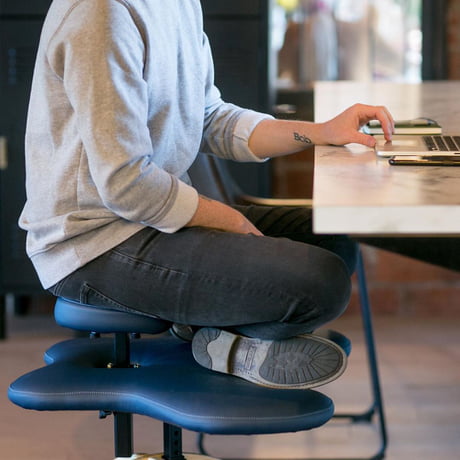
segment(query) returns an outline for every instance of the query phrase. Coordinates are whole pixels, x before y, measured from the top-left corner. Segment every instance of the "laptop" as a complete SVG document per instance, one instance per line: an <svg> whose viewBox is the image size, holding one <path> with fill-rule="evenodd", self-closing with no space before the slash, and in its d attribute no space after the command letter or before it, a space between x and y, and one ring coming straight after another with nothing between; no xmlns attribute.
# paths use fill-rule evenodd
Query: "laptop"
<svg viewBox="0 0 460 460"><path fill-rule="evenodd" d="M386 141L383 136L375 136L376 140L375 151L378 156L383 157L388 157L409 155L438 156L456 156L460 157L460 135L394 135L391 141Z"/></svg>

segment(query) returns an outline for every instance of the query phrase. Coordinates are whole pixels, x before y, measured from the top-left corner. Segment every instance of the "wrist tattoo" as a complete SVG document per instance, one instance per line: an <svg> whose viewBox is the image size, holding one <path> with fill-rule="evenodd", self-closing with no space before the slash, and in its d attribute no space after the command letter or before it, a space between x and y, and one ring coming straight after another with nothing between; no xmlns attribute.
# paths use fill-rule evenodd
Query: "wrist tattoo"
<svg viewBox="0 0 460 460"><path fill-rule="evenodd" d="M294 132L294 140L308 144L310 144L312 143L311 139L307 137L296 132Z"/></svg>

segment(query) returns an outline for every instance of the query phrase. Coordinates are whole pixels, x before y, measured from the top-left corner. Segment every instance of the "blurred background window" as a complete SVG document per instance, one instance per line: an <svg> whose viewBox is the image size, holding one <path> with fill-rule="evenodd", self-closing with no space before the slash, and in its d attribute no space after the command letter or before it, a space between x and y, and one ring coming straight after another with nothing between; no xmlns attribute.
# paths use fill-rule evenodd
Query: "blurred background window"
<svg viewBox="0 0 460 460"><path fill-rule="evenodd" d="M273 15L273 43L278 56L278 73L277 84L278 88L292 88L309 86L314 80L382 80L412 82L421 82L422 56L422 35L421 20L422 0L277 0Z"/></svg>

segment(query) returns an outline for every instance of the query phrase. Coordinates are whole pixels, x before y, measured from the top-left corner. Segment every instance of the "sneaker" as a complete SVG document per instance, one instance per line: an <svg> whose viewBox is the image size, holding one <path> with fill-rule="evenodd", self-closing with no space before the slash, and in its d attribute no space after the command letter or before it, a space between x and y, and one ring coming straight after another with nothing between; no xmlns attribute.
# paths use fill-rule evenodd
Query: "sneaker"
<svg viewBox="0 0 460 460"><path fill-rule="evenodd" d="M281 340L265 340L241 336L215 328L203 328L195 333L192 342L192 350L195 360L201 365L212 370L233 375L263 386L281 389L307 389L326 384L338 378L346 369L347 357L343 349L330 340L318 336L307 334Z"/></svg>

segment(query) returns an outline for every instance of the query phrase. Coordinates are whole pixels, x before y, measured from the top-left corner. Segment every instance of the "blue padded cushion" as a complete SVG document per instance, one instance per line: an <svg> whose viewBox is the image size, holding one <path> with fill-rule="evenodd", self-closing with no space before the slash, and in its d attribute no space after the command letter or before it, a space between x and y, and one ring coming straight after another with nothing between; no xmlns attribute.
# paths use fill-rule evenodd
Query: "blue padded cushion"
<svg viewBox="0 0 460 460"><path fill-rule="evenodd" d="M101 306L89 305L62 298L58 298L55 305L54 314L56 322L61 326L77 330L95 332L106 333L123 332L156 334L168 330L171 325L170 322L157 318L139 313L126 312L107 308Z"/></svg>
<svg viewBox="0 0 460 460"><path fill-rule="evenodd" d="M330 340L334 342L342 348L349 357L352 349L352 344L350 339L344 335L339 332L334 330L324 329L319 329L314 332L314 334L325 338Z"/></svg>
<svg viewBox="0 0 460 460"><path fill-rule="evenodd" d="M11 384L8 394L11 401L27 409L44 410L104 410L142 414L193 431L215 434L260 434L292 432L319 427L332 417L334 409L332 400L322 393L312 390L278 390L258 386L235 377L210 371L196 364L192 356L190 345L167 335L133 340L131 346L132 362L140 364L140 368L107 368L106 364L111 361L113 342L110 338L88 339L73 339L58 343L46 352L45 359L48 365L24 375Z"/></svg>
<svg viewBox="0 0 460 460"><path fill-rule="evenodd" d="M167 321L140 313L125 312L117 310L113 310L106 307L85 304L60 297L56 301L54 313L56 322L61 326L77 330L105 333L125 332L134 333L144 333L155 334L163 332L170 328L171 323ZM323 329L314 333L335 342L349 355L351 351L351 341L345 336L336 331Z"/></svg>

